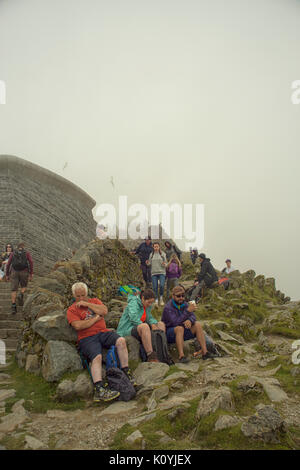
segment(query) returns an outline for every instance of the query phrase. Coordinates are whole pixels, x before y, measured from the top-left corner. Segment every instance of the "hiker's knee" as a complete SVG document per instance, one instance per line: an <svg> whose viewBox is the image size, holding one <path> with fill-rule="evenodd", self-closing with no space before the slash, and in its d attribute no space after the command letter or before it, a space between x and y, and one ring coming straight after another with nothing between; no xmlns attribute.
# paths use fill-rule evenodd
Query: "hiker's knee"
<svg viewBox="0 0 300 470"><path fill-rule="evenodd" d="M197 331L198 330L202 330L202 327L200 322L198 321L197 320L194 324L194 325Z"/></svg>
<svg viewBox="0 0 300 470"><path fill-rule="evenodd" d="M149 333L150 333L150 328L148 324L144 323L139 325L138 324L137 330L139 334L139 335L143 335Z"/></svg>
<svg viewBox="0 0 300 470"><path fill-rule="evenodd" d="M99 363L102 363L102 354L98 354L91 362L92 365Z"/></svg>
<svg viewBox="0 0 300 470"><path fill-rule="evenodd" d="M119 337L116 342L115 345L125 349L126 347L126 341L124 337Z"/></svg>
<svg viewBox="0 0 300 470"><path fill-rule="evenodd" d="M184 334L184 327L182 326L178 326L174 328L174 332L176 336L183 336Z"/></svg>
<svg viewBox="0 0 300 470"><path fill-rule="evenodd" d="M160 321L157 323L157 327L161 330L165 332L166 330L166 328L164 322Z"/></svg>

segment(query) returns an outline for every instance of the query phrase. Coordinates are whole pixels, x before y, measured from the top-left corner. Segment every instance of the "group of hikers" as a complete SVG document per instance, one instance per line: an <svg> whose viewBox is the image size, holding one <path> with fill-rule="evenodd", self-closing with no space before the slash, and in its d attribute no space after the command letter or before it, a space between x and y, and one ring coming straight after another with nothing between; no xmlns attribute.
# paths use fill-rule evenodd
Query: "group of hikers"
<svg viewBox="0 0 300 470"><path fill-rule="evenodd" d="M170 289L178 285L180 277L182 273L181 258L182 253L176 245L172 244L168 241L165 242L165 251L161 250L160 243L156 242L152 244L151 238L150 236L131 253L139 255L143 277L146 287L150 287L152 282L152 286L155 296L155 303L157 304L164 305L163 297L165 282L167 279L167 299L169 296Z"/></svg>
<svg viewBox="0 0 300 470"><path fill-rule="evenodd" d="M213 358L216 356L207 350L208 342L201 325L196 319L194 312L196 308L195 302L185 302L185 288L179 284L172 289L172 297L164 307L160 321L156 320L150 312L155 302L155 295L152 289L147 288L136 294L128 294L127 304L121 317L116 331L110 330L106 327L105 319L108 309L98 298L89 298L87 285L79 281L72 286L74 301L67 311L67 319L70 325L77 331L79 352L89 361L91 374L94 385L94 401L110 401L119 397L120 393L103 383L102 376L102 350L115 345L120 363L120 368L127 377L131 384L136 385L128 364L128 352L125 339L126 336L132 336L138 340L144 349L147 362L159 362L157 354L153 347L151 332L160 331L165 335L168 343L176 343L180 363L186 363L190 361L184 354L184 340L195 339L196 350L195 355L205 360Z"/></svg>
<svg viewBox="0 0 300 470"><path fill-rule="evenodd" d="M132 385L136 385L128 364L128 352L125 337L132 336L140 342L140 351L144 352L144 360L148 362L160 362L153 344L153 333L159 331L167 344L175 343L178 351L178 359L180 363L187 363L190 359L184 355L184 341L195 339L195 357L200 357L204 360L216 357L213 342L204 332L199 321L195 318L196 302L205 287L209 287L219 279L209 258L202 252L198 257L202 268L189 293L179 282L182 272L181 257L182 253L176 245L167 240L163 252L158 242L152 242L149 236L133 253L139 256L145 285L143 289L128 295L127 302L116 331L106 327L105 319L108 309L98 298L89 298L87 285L78 281L72 286L73 302L67 311L67 321L77 332L79 353L88 361L94 386L94 401L110 401L119 397L120 393L102 381L102 348L108 349L115 346L119 360L120 368ZM19 306L23 305L24 295L28 282L33 277L33 263L31 255L25 248L25 244L22 242L17 245L16 251L8 242L1 257L0 278L11 282L12 315L17 312L17 292L20 284L21 292L18 298ZM160 322L155 319L150 310L159 303L164 306ZM228 258L222 274L227 274L234 270ZM165 282L167 279L167 300L165 305L163 299Z"/></svg>
<svg viewBox="0 0 300 470"><path fill-rule="evenodd" d="M11 243L6 244L5 250L1 255L0 278L1 281L5 280L11 282L12 315L17 313L17 294L19 285L21 291L18 297L18 302L19 306L23 306L24 300L24 296L29 280L32 280L33 274L33 261L30 252L26 251L24 242L19 242L15 251Z"/></svg>
<svg viewBox="0 0 300 470"><path fill-rule="evenodd" d="M170 289L179 285L179 280L182 274L181 256L182 252L175 244L168 241L165 242L165 251L162 250L159 242L152 243L150 235L131 253L138 255L140 259L140 264L146 288L152 286L155 296L155 304L165 305L163 299L165 282L167 279L167 286L166 297L169 298ZM222 283L226 278L219 279L215 269L210 261L203 252L198 255L198 250L190 248L190 256L194 265L198 257L201 269L190 293L190 300L194 300L198 299L202 296L204 287L210 287L216 282ZM226 266L221 272L225 275L235 270L231 265L231 259L225 260Z"/></svg>
<svg viewBox="0 0 300 470"><path fill-rule="evenodd" d="M181 257L182 253L177 246L169 241L165 242L164 252L158 241L152 244L151 237L147 237L132 253L140 257L141 268L145 285L143 290L128 294L126 306L121 317L116 331L107 329L105 321L105 316L109 310L98 298L88 298L88 288L86 284L79 282L73 285L72 290L74 301L67 311L67 318L70 325L78 332L78 346L80 353L90 364L90 370L94 386L94 401L110 401L119 397L120 392L102 380L102 349L115 346L120 362L120 368L127 377L130 383L136 385L128 364L128 352L125 337L132 336L140 342L140 350L144 351L144 360L148 362L160 362L153 344L155 332L160 332L165 338L167 344L176 343L179 363L186 363L190 360L184 353L184 341L194 339L195 350L194 357L200 357L204 360L216 358L216 351L212 340L204 332L194 313L196 309L196 299L200 296L203 288L212 286L218 279L215 269L204 253L197 254L201 267L198 277L189 293L178 281L182 274ZM154 318L150 310L159 303L164 307L160 321ZM227 259L223 274L233 271L231 261ZM166 305L163 299L165 283L167 279L167 286Z"/></svg>

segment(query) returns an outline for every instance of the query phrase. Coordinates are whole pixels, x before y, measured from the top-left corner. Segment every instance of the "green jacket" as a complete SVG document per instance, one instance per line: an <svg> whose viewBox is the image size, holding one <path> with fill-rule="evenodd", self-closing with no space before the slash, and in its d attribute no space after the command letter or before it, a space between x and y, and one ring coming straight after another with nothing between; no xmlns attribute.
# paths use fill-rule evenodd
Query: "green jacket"
<svg viewBox="0 0 300 470"><path fill-rule="evenodd" d="M118 326L117 330L117 334L124 337L130 335L132 329L142 323L140 319L144 312L144 307L140 298L140 296L128 295L128 303L123 313ZM155 324L158 322L151 314L152 305L146 309L146 322L150 324Z"/></svg>

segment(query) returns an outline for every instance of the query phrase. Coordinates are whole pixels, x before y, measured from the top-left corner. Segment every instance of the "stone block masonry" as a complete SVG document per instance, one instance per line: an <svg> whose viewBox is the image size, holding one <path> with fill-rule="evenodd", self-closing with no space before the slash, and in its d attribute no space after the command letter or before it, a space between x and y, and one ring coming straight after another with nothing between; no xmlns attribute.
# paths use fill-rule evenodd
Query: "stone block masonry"
<svg viewBox="0 0 300 470"><path fill-rule="evenodd" d="M91 212L96 202L87 194L72 183L56 174L15 156L0 155L0 249L1 253L7 241L15 245L21 240L26 243L26 247L32 254L35 266L34 271L41 275L49 271L54 262L70 256L72 251L87 243L95 237L96 229L96 223Z"/></svg>

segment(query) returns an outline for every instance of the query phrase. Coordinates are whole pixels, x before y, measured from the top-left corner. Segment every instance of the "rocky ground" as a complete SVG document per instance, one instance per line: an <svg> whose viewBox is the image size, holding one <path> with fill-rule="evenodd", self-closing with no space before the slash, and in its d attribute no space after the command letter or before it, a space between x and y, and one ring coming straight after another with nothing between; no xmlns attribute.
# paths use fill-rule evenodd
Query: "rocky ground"
<svg viewBox="0 0 300 470"><path fill-rule="evenodd" d="M221 356L212 360L193 359L187 364L176 363L176 348L170 349L176 364L170 367L165 364L141 363L138 359L138 347L133 338L127 338L131 366L135 371L138 388L137 397L132 401L98 405L92 402L92 387L87 371L83 371L78 363L71 332L63 321L65 292L76 277L85 278L82 259L92 273L96 272L92 259L100 260L93 253L104 245L97 244L96 248L92 244L76 258L76 273L73 265L66 263L58 266L55 282L42 279L43 287L37 284L25 302L23 333L15 359L11 357L10 364L0 367L0 447L9 449L300 449L300 367L292 359L294 341L300 338L300 302L292 302L276 289L274 280L258 276L253 271L232 273L230 291L219 287L207 291L203 300L198 304L196 314L207 332L217 343ZM108 322L110 327L115 327L124 307L124 299L115 295L105 300L109 306ZM184 284L190 285L197 269L186 257L184 264ZM191 341L185 344L186 354L192 358L195 344ZM123 263L135 263L134 259L120 249L118 256L124 256ZM155 316L160 319L162 307L154 310ZM112 279L112 274L106 264L105 275ZM93 275L90 274L91 290L93 290ZM99 273L97 284L102 283ZM59 273L64 272L65 280Z"/></svg>

